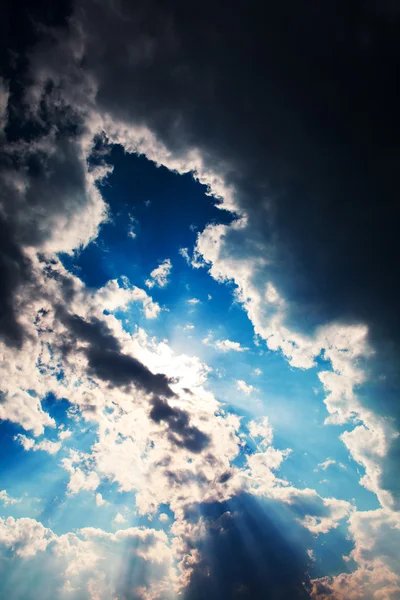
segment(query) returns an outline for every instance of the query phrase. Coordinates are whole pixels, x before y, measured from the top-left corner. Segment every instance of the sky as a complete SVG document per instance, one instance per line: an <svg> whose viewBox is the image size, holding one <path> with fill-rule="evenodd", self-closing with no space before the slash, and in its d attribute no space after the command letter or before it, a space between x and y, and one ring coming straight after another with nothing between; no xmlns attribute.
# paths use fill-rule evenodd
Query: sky
<svg viewBox="0 0 400 600"><path fill-rule="evenodd" d="M10 600L300 600L400 600L399 250L399 118L396 74L400 66L400 12L393 1L252 3L100 0L18 2L3 3L0 23L0 597Z"/></svg>

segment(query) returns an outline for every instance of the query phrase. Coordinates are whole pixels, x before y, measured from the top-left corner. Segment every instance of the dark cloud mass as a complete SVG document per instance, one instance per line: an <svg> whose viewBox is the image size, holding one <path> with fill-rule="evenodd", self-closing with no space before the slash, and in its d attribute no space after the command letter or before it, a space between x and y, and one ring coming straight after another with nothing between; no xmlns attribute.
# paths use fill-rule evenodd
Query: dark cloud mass
<svg viewBox="0 0 400 600"><path fill-rule="evenodd" d="M171 398L174 394L169 385L170 381L164 374L154 374L137 359L121 352L121 348L119 343L105 323L93 317L90 321L86 321L77 315L68 315L60 308L59 314L69 329L75 342L82 341L89 343L84 350L89 362L89 372L100 379L107 381L113 386L126 386L134 384L148 393L159 394ZM70 352L72 348L76 351L76 345L66 344L66 351Z"/></svg>
<svg viewBox="0 0 400 600"><path fill-rule="evenodd" d="M87 66L99 82L98 104L113 115L149 125L168 146L182 152L189 146L200 147L211 166L222 165L239 189L238 199L251 214L252 224L265 243L265 249L273 258L273 272L284 295L300 306L294 316L307 314L311 326L332 318L369 321L373 336L391 336L400 326L397 308L397 227L399 214L398 161L397 143L399 130L396 76L400 58L396 24L398 16L373 3L332 2L300 4L287 1L234 9L227 3L202 3L194 9L180 2L162 5L119 3L119 10L108 11L106 3L92 11L92 2L83 3L82 18L86 30ZM127 51L130 60L120 60ZM113 28L106 16L113 19Z"/></svg>
<svg viewBox="0 0 400 600"><path fill-rule="evenodd" d="M374 2L336 2L299 4L287 0L281 3L252 3L233 9L230 3L202 3L194 8L183 2L101 2L82 0L72 4L70 56L82 44L85 72L97 83L97 106L112 116L148 126L170 148L183 155L190 146L201 149L207 165L220 170L238 187L238 200L249 212L254 236L264 244L266 255L273 259L271 270L278 287L291 303L293 324L312 327L329 319L366 321L370 325L372 339L377 342L393 338L399 332L397 259L398 187L398 141L399 125L396 78L400 57L397 29L399 14L390 4ZM71 88L79 83L78 72L65 62L65 46L59 52L54 41L38 46L31 61L34 70L46 56L52 74L71 101Z"/></svg>
<svg viewBox="0 0 400 600"><path fill-rule="evenodd" d="M173 408L166 402L157 397L153 397L153 407L150 413L150 418L157 423L162 422L167 422L170 432L170 438L178 445L186 447L189 450L196 453L202 451L209 443L209 437L197 428L189 425L189 415L184 411L177 408Z"/></svg>
<svg viewBox="0 0 400 600"><path fill-rule="evenodd" d="M21 346L24 334L23 329L18 321L16 313L15 300L14 296L19 284L20 280L28 280L30 267L29 262L23 254L19 246L15 243L10 234L7 224L0 220L0 334L5 340L9 344L13 346Z"/></svg>
<svg viewBox="0 0 400 600"><path fill-rule="evenodd" d="M160 373L154 374L142 363L134 357L123 353L119 343L105 323L93 317L90 321L86 321L77 315L68 314L60 307L58 311L59 316L68 328L71 338L63 347L64 352L67 356L71 351L77 351L77 342L85 342L89 344L83 348L88 360L88 370L89 374L109 383L111 386L126 387L132 384L152 395L150 417L155 423L166 423L168 427L169 437L173 443L195 453L201 452L209 443L209 437L196 427L190 424L190 417L188 413L181 409L171 407L166 399L176 396L170 387L171 380L165 375Z"/></svg>

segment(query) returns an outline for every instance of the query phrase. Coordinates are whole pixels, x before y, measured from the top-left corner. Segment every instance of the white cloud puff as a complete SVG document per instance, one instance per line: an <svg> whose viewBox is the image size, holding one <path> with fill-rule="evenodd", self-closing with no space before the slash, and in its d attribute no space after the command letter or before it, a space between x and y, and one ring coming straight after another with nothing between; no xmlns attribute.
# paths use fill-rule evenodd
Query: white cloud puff
<svg viewBox="0 0 400 600"><path fill-rule="evenodd" d="M84 528L76 532L58 536L38 522L28 518L18 519L0 519L0 550L9 549L13 552L14 562L19 561L20 568L30 573L40 575L40 569L45 565L51 566L50 573L46 580L47 589L52 592L53 597L69 598L71 593L100 600L107 600L112 597L123 597L127 594L132 594L138 598L149 599L155 597L162 599L170 598L170 590L176 580L168 538L164 532L137 527L117 531L113 534L94 528ZM26 583L25 590L25 598L34 598L37 590L28 587L32 584ZM135 578L129 577L130 563L135 559ZM120 578L121 568L129 573L127 579Z"/></svg>
<svg viewBox="0 0 400 600"><path fill-rule="evenodd" d="M250 384L248 384L243 380L236 380L236 385L237 389L244 393L246 396L250 396L253 392L257 391L257 388L256 388Z"/></svg>
<svg viewBox="0 0 400 600"><path fill-rule="evenodd" d="M210 346L219 351L224 352L231 352L229 351L238 352L243 352L248 350L248 348L244 347L238 342L232 341L228 339L222 340L213 340L213 336L209 334L201 341L205 345Z"/></svg>
<svg viewBox="0 0 400 600"><path fill-rule="evenodd" d="M150 276L145 282L147 287L151 288L155 286L161 287L165 287L168 283L168 279L172 269L172 264L170 259L166 259L160 263L158 267L151 271Z"/></svg>

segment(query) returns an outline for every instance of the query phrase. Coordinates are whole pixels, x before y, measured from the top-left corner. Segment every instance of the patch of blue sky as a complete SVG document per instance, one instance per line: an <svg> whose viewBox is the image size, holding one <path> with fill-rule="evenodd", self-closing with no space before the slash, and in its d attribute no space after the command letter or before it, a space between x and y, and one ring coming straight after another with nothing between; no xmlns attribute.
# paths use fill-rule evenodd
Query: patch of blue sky
<svg viewBox="0 0 400 600"><path fill-rule="evenodd" d="M105 531L112 532L121 528L137 526L137 518L135 514L134 493L120 492L116 483L107 482L107 485L103 485L96 490L82 490L75 494L55 497L42 514L40 520L59 535L77 529L87 527L99 528ZM99 507L96 502L97 493L102 494L104 504ZM124 520L114 519L119 513Z"/></svg>
<svg viewBox="0 0 400 600"><path fill-rule="evenodd" d="M25 450L21 444L15 438L18 434L27 435L27 432L20 427L8 422L1 422L0 429L2 442L0 455L1 489L6 489L9 496L16 499L25 498L26 502L24 501L5 506L0 503L0 509L4 514L7 508L10 514L17 516L19 512L23 511L23 516L38 517L44 509L47 502L52 498L64 493L68 480L68 474L58 466L60 455L51 455L43 451Z"/></svg>
<svg viewBox="0 0 400 600"><path fill-rule="evenodd" d="M143 156L127 155L117 146L111 150L110 161L114 166L114 170L100 190L110 207L110 220L102 226L99 237L79 253L73 256L62 255L62 259L67 268L79 275L88 286L101 287L110 279L125 275L136 285L141 286L157 263L173 254L177 255L180 247L192 247L197 236L195 226L201 230L209 221L230 222L232 218L228 212L215 208L216 200L207 195L206 187L195 181L191 174L179 175L163 167L157 167Z"/></svg>
<svg viewBox="0 0 400 600"><path fill-rule="evenodd" d="M337 528L319 536L314 536L310 550L312 550L314 559L310 568L309 573L312 578L316 578L326 576L333 576L354 570L355 564L353 560L347 558L354 547L354 543L349 537L346 523L339 523Z"/></svg>
<svg viewBox="0 0 400 600"><path fill-rule="evenodd" d="M9 496L22 501L6 506L0 504L0 509L6 516L11 515L16 516L20 515L38 518L46 525L50 526L51 516L60 504L66 501L69 475L61 465L61 460L68 456L70 447L82 452L88 452L96 438L95 428L90 423L80 424L69 414L70 404L65 400L55 399L50 393L42 402L42 408L56 421L56 427L46 427L43 435L34 438L36 446L45 440L58 443L60 431L65 430L71 431L71 437L63 440L60 449L54 455L34 447L26 450L20 442L19 436L24 436L29 439L33 439L31 435L20 426L6 421L0 423L0 433L2 441L0 455L1 489L6 489Z"/></svg>

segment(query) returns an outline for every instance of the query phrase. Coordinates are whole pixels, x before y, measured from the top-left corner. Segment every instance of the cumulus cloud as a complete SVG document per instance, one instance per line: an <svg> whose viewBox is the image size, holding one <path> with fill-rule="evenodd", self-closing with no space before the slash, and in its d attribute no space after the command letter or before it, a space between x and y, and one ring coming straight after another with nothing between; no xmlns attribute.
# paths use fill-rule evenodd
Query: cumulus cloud
<svg viewBox="0 0 400 600"><path fill-rule="evenodd" d="M357 569L353 572L340 574L335 577L324 577L313 581L311 597L317 600L325 600L329 598L336 600L352 600L360 597L370 600L378 598L393 600L400 594L400 572L397 557L400 532L400 525L398 514L383 509L373 511L355 512L350 517L350 531L356 545L349 556L357 563Z"/></svg>
<svg viewBox="0 0 400 600"><path fill-rule="evenodd" d="M38 522L30 518L16 519L10 518L0 520L0 546L3 557L8 549L13 552L11 563L14 569L21 569L26 574L20 584L18 593L25 598L33 600L37 595L37 588L31 584L31 579L46 576L46 587L50 597L67 598L72 595L105 600L111 597L123 597L128 594L139 599L155 598L166 599L170 597L170 582L174 580L171 552L165 532L142 528L129 528L117 531L113 534L94 528L85 528L73 533L58 536ZM12 580L9 569L2 566L2 581L5 588L11 590ZM136 567L133 573L131 567L133 559Z"/></svg>
<svg viewBox="0 0 400 600"><path fill-rule="evenodd" d="M168 283L168 279L172 269L172 265L171 260L167 258L157 267L150 273L150 277L145 282L147 287L151 288L155 286L161 287L165 287Z"/></svg>
<svg viewBox="0 0 400 600"><path fill-rule="evenodd" d="M227 352L231 351L236 352L243 352L248 350L248 348L244 347L238 342L232 341L228 339L222 340L214 340L212 335L208 334L201 342L205 345L210 346L222 352Z"/></svg>
<svg viewBox="0 0 400 600"><path fill-rule="evenodd" d="M162 522L167 522L169 519L168 515L165 513L161 513L159 516L159 520Z"/></svg>

